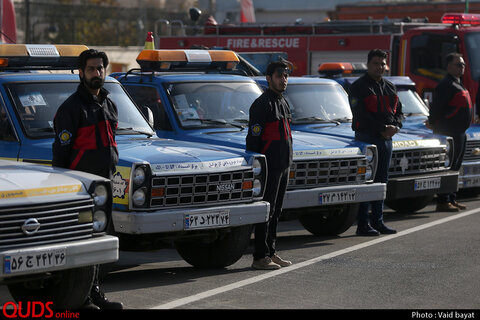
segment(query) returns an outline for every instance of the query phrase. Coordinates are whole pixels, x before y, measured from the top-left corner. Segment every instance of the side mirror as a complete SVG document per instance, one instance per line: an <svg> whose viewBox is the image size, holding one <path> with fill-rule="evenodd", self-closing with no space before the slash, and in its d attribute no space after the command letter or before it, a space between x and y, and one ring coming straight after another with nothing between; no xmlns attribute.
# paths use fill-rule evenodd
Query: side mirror
<svg viewBox="0 0 480 320"><path fill-rule="evenodd" d="M154 118L152 110L147 106L142 106L142 112L146 118L148 122L153 129L154 126Z"/></svg>
<svg viewBox="0 0 480 320"><path fill-rule="evenodd" d="M430 109L430 104L429 99L426 98L422 100L424 101L424 102L428 109L429 107Z"/></svg>

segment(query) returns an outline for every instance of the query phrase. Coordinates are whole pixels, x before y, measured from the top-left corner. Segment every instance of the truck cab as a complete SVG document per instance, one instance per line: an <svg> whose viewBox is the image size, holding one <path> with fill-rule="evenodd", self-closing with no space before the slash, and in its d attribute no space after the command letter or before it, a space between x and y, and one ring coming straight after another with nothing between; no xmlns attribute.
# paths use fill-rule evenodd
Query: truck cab
<svg viewBox="0 0 480 320"><path fill-rule="evenodd" d="M114 262L118 259L118 238L105 233L111 223L112 193L110 181L102 177L82 172L6 160L0 160L0 284L6 285L15 301L39 301L51 303L54 309L74 309L82 306L90 292L95 270L95 265Z"/></svg>
<svg viewBox="0 0 480 320"><path fill-rule="evenodd" d="M139 69L133 69L125 73L115 73L111 75L121 83L139 107L145 106L152 110L154 117L154 127L158 136L199 143L208 143L223 148L237 148L245 150L249 109L254 100L261 95L261 90L251 78L234 74L238 58L234 52L226 50L143 50L138 57ZM348 229L355 221L358 203L365 201L384 199L385 185L371 182L376 168L376 146L359 143L348 140L293 131L293 164L290 170L290 177L283 206L285 215L297 217L307 230L317 235L337 235Z"/></svg>
<svg viewBox="0 0 480 320"><path fill-rule="evenodd" d="M458 183L458 173L450 170L449 158L452 150L451 145L452 141L448 137L433 135L427 132L405 132L403 129L393 137L393 152L389 170L389 178L385 203L391 208L399 212L413 212L421 209L428 205L436 193L446 193L456 191ZM354 132L351 127L352 115L346 92L336 81L328 79L305 77L290 77L287 89L284 94L291 107L292 113L292 129L317 134L354 139ZM255 77L256 81L264 88L268 85L264 77Z"/></svg>
<svg viewBox="0 0 480 320"><path fill-rule="evenodd" d="M193 266L204 267L226 267L240 259L249 243L253 225L268 220L269 203L262 200L267 170L265 158L262 154L249 153L239 149L184 141L159 138L147 120L115 79L107 77L104 85L118 109L119 119L116 137L119 153L119 161L112 179L113 187L113 225L110 232L120 237L120 249L138 251L167 246L173 242L180 255ZM35 45L0 45L0 55L5 63L0 74L0 87L2 118L2 130L0 138L0 157L16 161L51 165L54 115L59 106L78 88L79 78L77 74L54 69L75 70L77 56L87 47L83 46Z"/></svg>

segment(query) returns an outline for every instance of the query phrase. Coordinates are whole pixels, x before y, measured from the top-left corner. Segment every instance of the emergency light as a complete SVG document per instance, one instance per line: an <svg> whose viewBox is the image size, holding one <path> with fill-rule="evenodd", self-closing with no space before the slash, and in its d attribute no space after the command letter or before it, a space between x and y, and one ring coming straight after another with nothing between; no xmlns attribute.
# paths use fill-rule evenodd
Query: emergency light
<svg viewBox="0 0 480 320"><path fill-rule="evenodd" d="M441 19L442 23L446 24L467 25L480 25L480 14L457 13L456 13L445 13L442 17Z"/></svg>
<svg viewBox="0 0 480 320"><path fill-rule="evenodd" d="M144 50L137 56L137 61L142 70L157 71L171 71L176 69L196 71L203 71L211 69L232 70L235 68L239 61L238 57L235 52L228 50L160 50Z"/></svg>
<svg viewBox="0 0 480 320"><path fill-rule="evenodd" d="M355 74L362 74L366 72L367 68L364 63L359 63L337 62L330 62L328 63L323 63L319 66L318 71L320 74L324 74L329 76L333 76L338 75L347 76Z"/></svg>
<svg viewBox="0 0 480 320"><path fill-rule="evenodd" d="M68 70L76 69L78 56L85 50L88 50L88 47L84 45L48 45L26 44L0 44L0 69L5 70L20 70L43 69Z"/></svg>

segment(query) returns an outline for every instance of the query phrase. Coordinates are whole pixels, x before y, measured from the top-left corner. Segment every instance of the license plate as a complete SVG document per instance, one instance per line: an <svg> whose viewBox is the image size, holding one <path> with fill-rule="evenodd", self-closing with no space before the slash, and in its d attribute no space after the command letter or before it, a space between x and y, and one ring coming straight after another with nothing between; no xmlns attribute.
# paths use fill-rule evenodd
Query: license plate
<svg viewBox="0 0 480 320"><path fill-rule="evenodd" d="M356 201L356 191L354 188L353 190L345 191L332 192L320 193L318 197L319 203L320 204L334 204L339 203L352 202Z"/></svg>
<svg viewBox="0 0 480 320"><path fill-rule="evenodd" d="M33 271L43 269L49 269L49 268L61 266L66 264L66 248L61 249L23 252L4 256L4 274L10 274L27 271Z"/></svg>
<svg viewBox="0 0 480 320"><path fill-rule="evenodd" d="M469 186L476 186L480 185L480 178L470 178L468 179L464 179L463 183L464 185L464 187Z"/></svg>
<svg viewBox="0 0 480 320"><path fill-rule="evenodd" d="M441 186L441 178L439 177L437 178L419 179L415 180L414 185L414 191L423 190L435 189L439 189Z"/></svg>
<svg viewBox="0 0 480 320"><path fill-rule="evenodd" d="M220 226L226 226L230 224L229 210L224 210L226 211L210 212L206 213L190 214L185 215L185 229L197 229L213 227Z"/></svg>

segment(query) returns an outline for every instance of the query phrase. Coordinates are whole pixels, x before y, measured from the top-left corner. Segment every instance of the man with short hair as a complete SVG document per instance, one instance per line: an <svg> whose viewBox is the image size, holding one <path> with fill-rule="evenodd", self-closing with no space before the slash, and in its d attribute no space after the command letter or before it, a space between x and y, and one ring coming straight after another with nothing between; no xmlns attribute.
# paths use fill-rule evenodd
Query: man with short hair
<svg viewBox="0 0 480 320"><path fill-rule="evenodd" d="M398 97L395 85L383 77L387 64L387 53L377 48L368 52L367 73L355 81L351 86L349 92L349 100L353 116L352 128L355 132L355 139L364 142L377 145L378 154L378 164L374 182L388 183L388 173L393 149L392 138L401 128L403 119L402 106ZM380 234L393 234L397 231L384 225L383 214L384 200L375 201L360 203L357 219L357 235L366 236L376 236ZM369 206L371 206L371 216L369 220Z"/></svg>
<svg viewBox="0 0 480 320"><path fill-rule="evenodd" d="M463 85L461 79L465 70L465 63L461 54L457 53L449 53L446 58L446 66L447 74L437 86L434 90L432 104L430 108L430 114L426 124L428 128L432 129L434 133L453 137L454 144L453 148L454 152L450 170L458 171L461 167L466 145L466 132L472 120L472 104L468 90ZM461 204L456 201L456 192L448 194L437 194L437 202L436 211L443 212L455 212L466 209L465 205Z"/></svg>
<svg viewBox="0 0 480 320"><path fill-rule="evenodd" d="M269 221L255 225L255 246L252 267L255 269L270 270L288 266L292 263L279 257L275 249L277 234L277 227L287 186L290 166L292 162L292 138L290 126L291 118L290 108L282 93L286 90L290 68L286 62L281 61L269 63L266 72L266 77L269 87L260 97L255 100L250 108L249 117L249 127L246 139L246 150L261 153L266 156L268 170L267 183L263 200L270 202L270 208Z"/></svg>
<svg viewBox="0 0 480 320"><path fill-rule="evenodd" d="M92 49L82 51L78 59L79 76L81 81L76 91L57 110L54 120L55 139L52 146L53 157L52 166L93 173L111 179L118 161L118 152L115 140L115 132L118 122L118 114L116 105L108 96L109 92L103 88L108 64L108 59L105 53ZM90 295L85 303L84 308L123 309L122 303L110 302L99 289L98 270L97 265Z"/></svg>

